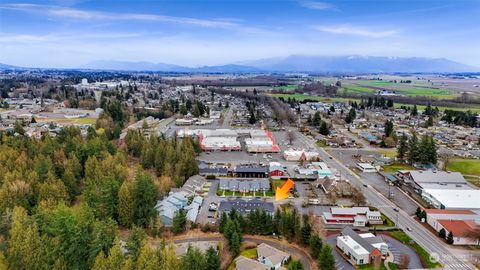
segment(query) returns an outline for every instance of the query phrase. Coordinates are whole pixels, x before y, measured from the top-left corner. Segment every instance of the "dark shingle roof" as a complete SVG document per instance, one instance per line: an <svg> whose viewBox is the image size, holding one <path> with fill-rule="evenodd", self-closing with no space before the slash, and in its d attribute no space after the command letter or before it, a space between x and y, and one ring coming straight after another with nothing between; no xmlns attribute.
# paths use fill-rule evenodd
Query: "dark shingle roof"
<svg viewBox="0 0 480 270"><path fill-rule="evenodd" d="M263 166L238 166L235 168L235 172L238 173L267 173L267 168Z"/></svg>
<svg viewBox="0 0 480 270"><path fill-rule="evenodd" d="M222 212L228 212L234 209L238 212L242 213L247 213L252 211L256 209L262 209L268 212L274 213L274 206L272 202L264 202L256 199L249 201L247 201L239 199L234 199L236 200L228 201L224 201L220 202L219 211Z"/></svg>

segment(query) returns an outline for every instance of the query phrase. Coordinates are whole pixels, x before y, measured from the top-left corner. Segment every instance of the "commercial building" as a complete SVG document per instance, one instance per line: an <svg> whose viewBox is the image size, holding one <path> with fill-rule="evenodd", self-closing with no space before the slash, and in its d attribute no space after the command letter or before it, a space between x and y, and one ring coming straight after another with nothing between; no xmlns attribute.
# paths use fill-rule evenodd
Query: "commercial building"
<svg viewBox="0 0 480 270"><path fill-rule="evenodd" d="M436 231L439 232L444 229L447 236L451 232L452 232L454 239L453 245L480 245L479 240L471 237L471 234L476 230L480 229L480 211L464 210L455 210L433 209L426 209L425 211L427 215L426 218L427 223Z"/></svg>
<svg viewBox="0 0 480 270"><path fill-rule="evenodd" d="M329 212L324 212L322 216L324 221L327 225L352 225L356 227L362 227L366 226L370 224L382 224L383 222L380 211L372 211L367 207L353 207L349 208L335 207L331 207Z"/></svg>
<svg viewBox="0 0 480 270"><path fill-rule="evenodd" d="M377 172L377 170L374 166L369 163L357 163L357 166L362 172L367 173Z"/></svg>
<svg viewBox="0 0 480 270"><path fill-rule="evenodd" d="M287 172L287 168L280 163L278 162L270 162L269 165L269 177L273 179L280 179L286 177L288 173Z"/></svg>
<svg viewBox="0 0 480 270"><path fill-rule="evenodd" d="M200 136L200 145L203 151L241 151L241 145L239 141L234 137L213 137L209 136L209 137Z"/></svg>
<svg viewBox="0 0 480 270"><path fill-rule="evenodd" d="M319 154L320 153L301 150L288 149L290 150L284 150L284 154L283 156L285 160L290 161L313 161L318 160L320 159Z"/></svg>
<svg viewBox="0 0 480 270"><path fill-rule="evenodd" d="M467 182L464 178L461 173L456 172L429 170L401 170L397 172L396 176L407 184L418 190L429 189L471 189Z"/></svg>
<svg viewBox="0 0 480 270"><path fill-rule="evenodd" d="M296 172L297 172L301 175L308 175L306 176L313 175L317 177L317 178L332 177L332 173L331 171L325 162L312 162L312 163L305 165L306 166L296 168Z"/></svg>
<svg viewBox="0 0 480 270"><path fill-rule="evenodd" d="M249 132L250 138L245 138L244 142L245 142L246 151L250 153L275 153L280 152L280 148L276 142L275 138L273 137L272 133L266 130L252 130Z"/></svg>
<svg viewBox="0 0 480 270"><path fill-rule="evenodd" d="M441 209L480 209L480 190L476 189L424 189L421 193L423 199L431 205L436 208Z"/></svg>
<svg viewBox="0 0 480 270"><path fill-rule="evenodd" d="M345 227L337 238L337 242L336 246L340 249L353 265L360 265L372 263L376 262L380 262L382 256L382 252L376 247L371 244L366 239L372 237L368 237L364 238L358 234L349 227ZM388 245L384 243L379 245L384 249L386 255L388 252ZM377 239L374 239L374 242L377 242Z"/></svg>
<svg viewBox="0 0 480 270"><path fill-rule="evenodd" d="M228 213L234 209L239 213L244 215L249 213L257 209L263 210L272 215L273 215L275 210L273 202L266 202L256 199L248 201L240 199L233 200L221 201L219 207L218 211L221 213Z"/></svg>

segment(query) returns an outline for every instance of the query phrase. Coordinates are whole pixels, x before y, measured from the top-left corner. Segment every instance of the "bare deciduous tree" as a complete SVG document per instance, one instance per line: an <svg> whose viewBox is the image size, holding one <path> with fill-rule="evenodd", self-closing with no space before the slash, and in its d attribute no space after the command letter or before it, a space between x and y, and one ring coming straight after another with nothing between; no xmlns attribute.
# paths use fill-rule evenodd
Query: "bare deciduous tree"
<svg viewBox="0 0 480 270"><path fill-rule="evenodd" d="M286 134L286 138L288 141L291 146L292 144L296 137L295 138L295 134L292 130L288 130Z"/></svg>

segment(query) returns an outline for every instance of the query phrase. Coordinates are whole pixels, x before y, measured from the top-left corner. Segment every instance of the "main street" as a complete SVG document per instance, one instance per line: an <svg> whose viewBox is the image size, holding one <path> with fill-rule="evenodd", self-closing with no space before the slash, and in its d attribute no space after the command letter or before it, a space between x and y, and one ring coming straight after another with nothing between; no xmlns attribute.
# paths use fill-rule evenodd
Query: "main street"
<svg viewBox="0 0 480 270"><path fill-rule="evenodd" d="M352 185L354 185L362 191L371 206L375 206L385 215L397 224L398 228L402 229L408 235L417 243L425 249L431 256L431 258L438 259L445 269L474 269L476 268L465 260L459 258L449 250L448 245L441 241L434 235L433 235L425 228L405 212L401 209L399 209L388 199L371 187L365 184L362 179L340 162L330 155L323 149L317 146L313 140L308 138L294 128L297 133L297 139L303 141L309 148L318 150L322 159L340 172L343 177L349 180Z"/></svg>

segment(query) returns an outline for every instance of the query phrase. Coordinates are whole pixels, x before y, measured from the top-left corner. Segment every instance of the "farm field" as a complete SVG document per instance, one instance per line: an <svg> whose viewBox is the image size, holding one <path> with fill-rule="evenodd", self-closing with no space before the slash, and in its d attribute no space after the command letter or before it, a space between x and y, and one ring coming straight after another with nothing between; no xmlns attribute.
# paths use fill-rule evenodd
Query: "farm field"
<svg viewBox="0 0 480 270"><path fill-rule="evenodd" d="M440 99L444 99L457 97L459 95L454 91L449 89L443 88L435 88L425 87L421 85L417 84L406 84L396 83L385 81L366 80L366 81L361 80L359 81L352 81L345 83L343 83L342 87L345 92L356 93L373 93L377 92L380 88L393 91L406 96L425 96L434 97Z"/></svg>
<svg viewBox="0 0 480 270"><path fill-rule="evenodd" d="M290 98L294 98L297 100L302 101L308 99L317 101L322 102L345 102L354 101L358 102L362 101L358 98L352 98L330 97L313 96L302 94L274 94L270 93L269 96L281 98L280 97L286 98L284 99ZM466 111L470 110L474 112L480 113L480 106L470 105L465 105L462 107L450 107L438 106L439 110L443 111L443 110L447 109L461 111ZM398 108L402 106L414 106L411 104L394 103L395 108ZM418 110L424 110L426 106L422 105L417 105Z"/></svg>
<svg viewBox="0 0 480 270"><path fill-rule="evenodd" d="M290 84L288 85L274 86L273 89L276 90L289 91L293 91L299 86L294 84Z"/></svg>

